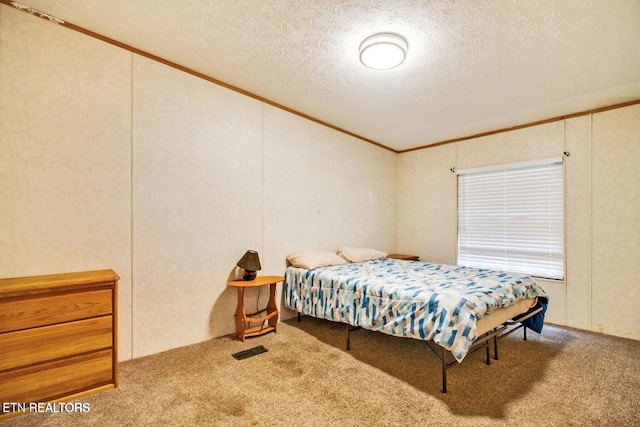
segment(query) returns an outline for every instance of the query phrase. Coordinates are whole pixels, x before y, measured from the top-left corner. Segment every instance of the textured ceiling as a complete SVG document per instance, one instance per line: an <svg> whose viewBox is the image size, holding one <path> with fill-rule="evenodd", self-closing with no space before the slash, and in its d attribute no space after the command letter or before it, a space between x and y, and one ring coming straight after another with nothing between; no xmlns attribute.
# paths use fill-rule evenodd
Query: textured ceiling
<svg viewBox="0 0 640 427"><path fill-rule="evenodd" d="M23 0L19 3L201 73L291 109L399 151L453 139L624 102L640 99L640 0L316 0ZM377 32L399 33L410 43L406 62L393 70L380 71L364 67L358 60L358 48L363 39Z"/></svg>

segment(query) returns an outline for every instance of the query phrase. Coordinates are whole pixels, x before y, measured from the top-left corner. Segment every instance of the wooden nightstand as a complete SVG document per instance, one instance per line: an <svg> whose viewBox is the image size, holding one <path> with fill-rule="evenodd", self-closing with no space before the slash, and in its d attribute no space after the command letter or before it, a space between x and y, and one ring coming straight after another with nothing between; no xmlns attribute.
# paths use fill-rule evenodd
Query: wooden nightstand
<svg viewBox="0 0 640 427"><path fill-rule="evenodd" d="M403 260L419 261L419 256L414 255L398 254L390 254L386 257L389 258Z"/></svg>
<svg viewBox="0 0 640 427"><path fill-rule="evenodd" d="M235 313L236 335L240 340L244 342L245 338L262 335L273 331L277 333L277 328L279 313L276 302L276 285L285 279L281 276L262 276L250 281L236 280L228 282L228 286L237 288L238 296L237 308ZM270 288L270 295L267 307L256 312L247 314L244 308L244 288L266 286L268 284ZM265 312L266 312L266 317L252 317ZM260 324L258 326L248 327L252 323Z"/></svg>

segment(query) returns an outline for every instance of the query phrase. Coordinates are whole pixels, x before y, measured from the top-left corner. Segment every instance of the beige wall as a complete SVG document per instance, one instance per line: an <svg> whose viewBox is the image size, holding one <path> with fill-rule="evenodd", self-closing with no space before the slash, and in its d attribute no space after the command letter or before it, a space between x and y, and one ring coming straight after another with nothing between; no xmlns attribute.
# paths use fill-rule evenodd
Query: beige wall
<svg viewBox="0 0 640 427"><path fill-rule="evenodd" d="M447 264L456 264L457 220L457 182L456 175L449 170L455 166L456 146L451 144L399 155L398 218L398 250L403 253L420 255L422 261Z"/></svg>
<svg viewBox="0 0 640 427"><path fill-rule="evenodd" d="M639 185L640 175L637 160L640 156L640 105L628 107L417 151L399 155L398 250L418 254L423 260L450 263L456 263L457 225L456 179L450 168L460 169L563 156L565 150L571 154L565 161L566 281L540 281L551 297L547 320L554 323L626 337L640 339L638 328L640 324L640 292L636 282L640 274L640 194Z"/></svg>
<svg viewBox="0 0 640 427"><path fill-rule="evenodd" d="M134 305L133 344L134 356L157 352L229 333L235 294L226 290L227 280L237 261L248 248L255 249L262 255L262 171L261 104L257 101L134 54L133 61L133 297Z"/></svg>
<svg viewBox="0 0 640 427"><path fill-rule="evenodd" d="M264 274L283 274L286 253L360 244L394 252L397 238L396 223L397 155L182 72L0 4L0 278L107 268L113 268L121 277L119 301L119 354L121 361L234 332L235 291L225 286L238 260L247 249L259 250ZM254 305L256 293L250 293L246 300Z"/></svg>
<svg viewBox="0 0 640 427"><path fill-rule="evenodd" d="M130 53L79 35L3 5L0 9L0 278L113 268L119 275L119 310L120 354L129 357L131 328L131 144Z"/></svg>
<svg viewBox="0 0 640 427"><path fill-rule="evenodd" d="M592 301L591 310L593 330L636 339L640 339L640 288L637 281L640 275L640 168L637 163L640 158L640 105L594 115L592 125L592 243Z"/></svg>

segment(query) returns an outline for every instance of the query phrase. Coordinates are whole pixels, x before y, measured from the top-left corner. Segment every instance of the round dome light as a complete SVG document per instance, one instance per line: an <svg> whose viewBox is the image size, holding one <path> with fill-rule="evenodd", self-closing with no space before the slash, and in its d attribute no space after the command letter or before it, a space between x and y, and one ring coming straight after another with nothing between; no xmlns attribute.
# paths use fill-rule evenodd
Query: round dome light
<svg viewBox="0 0 640 427"><path fill-rule="evenodd" d="M406 40L399 36L394 34L385 33L383 34L377 34L369 37L362 42L360 46L360 61L366 66L373 69L382 70L390 69L398 66L405 60L408 47Z"/></svg>

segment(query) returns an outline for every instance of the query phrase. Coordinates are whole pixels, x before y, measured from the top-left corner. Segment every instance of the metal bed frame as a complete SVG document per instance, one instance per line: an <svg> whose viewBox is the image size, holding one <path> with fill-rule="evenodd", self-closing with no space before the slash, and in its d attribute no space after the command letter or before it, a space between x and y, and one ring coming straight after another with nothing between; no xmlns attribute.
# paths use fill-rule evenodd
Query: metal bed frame
<svg viewBox="0 0 640 427"><path fill-rule="evenodd" d="M487 366L491 364L490 349L490 344L493 340L494 360L498 360L498 341L523 327L523 340L527 340L526 327L522 322L541 312L543 308L539 306L535 306L534 308L507 321L489 331L477 338L473 343L468 353L471 354L483 348L485 349L486 361ZM457 364L456 360L448 360L449 351L429 340L426 342L429 347L441 361L442 381L442 393L447 393L447 369ZM346 323L346 350L350 351L350 331L360 329L358 326L354 327ZM298 312L296 321L301 322L301 313Z"/></svg>

